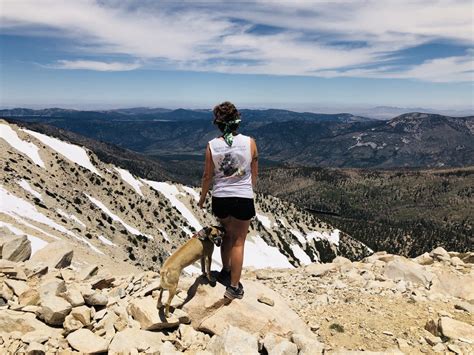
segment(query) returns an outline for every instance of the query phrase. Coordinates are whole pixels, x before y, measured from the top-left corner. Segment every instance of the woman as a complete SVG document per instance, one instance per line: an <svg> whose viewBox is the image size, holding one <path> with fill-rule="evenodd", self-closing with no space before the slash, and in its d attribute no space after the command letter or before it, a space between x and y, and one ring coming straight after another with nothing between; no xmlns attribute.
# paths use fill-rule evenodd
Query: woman
<svg viewBox="0 0 474 355"><path fill-rule="evenodd" d="M253 195L253 189L256 185L258 169L258 155L255 141L250 137L237 133L240 121L240 114L235 106L229 102L224 102L213 108L214 119L213 123L220 129L222 135L210 141L207 146L199 207L202 208L211 184L213 181L212 200L212 211L225 228L226 233L221 246L222 268L217 279L227 286L224 296L231 299L243 297L244 291L240 280L243 262L244 244L248 231L251 219L255 214Z"/></svg>

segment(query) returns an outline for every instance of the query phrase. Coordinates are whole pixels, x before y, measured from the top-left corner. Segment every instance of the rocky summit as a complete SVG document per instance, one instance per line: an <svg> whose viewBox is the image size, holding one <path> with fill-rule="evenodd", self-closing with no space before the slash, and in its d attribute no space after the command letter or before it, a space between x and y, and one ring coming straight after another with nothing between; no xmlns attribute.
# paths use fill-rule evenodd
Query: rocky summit
<svg viewBox="0 0 474 355"><path fill-rule="evenodd" d="M474 252L450 252L438 247L413 259L382 252L373 253L367 246L291 204L274 197L260 194L256 196L257 216L252 223L247 242L242 282L245 290L244 299L231 301L223 298L225 286L208 282L194 264L184 270L168 317L157 306L160 279L159 270L163 261L200 228L215 223L209 209L199 210L195 204L200 190L193 187L134 176L127 170L103 162L92 152L80 146L1 121L0 126L1 171L0 202L0 353L50 354L91 353L134 354L286 354L290 355L379 353L384 354L454 353L469 354L474 352ZM213 271L220 269L219 251L216 247L213 257Z"/></svg>
<svg viewBox="0 0 474 355"><path fill-rule="evenodd" d="M85 353L142 354L295 354L429 354L439 353L470 354L474 351L474 253L455 253L439 248L413 259L380 252L354 263L342 256L327 264L313 263L293 269L246 268L242 282L246 292L244 299L230 301L223 298L224 288L221 284L210 284L204 276L182 277L168 317L157 306L159 274L153 271L135 272L126 275L114 273L114 269L100 268L94 265L80 269L73 267L75 253L60 241L50 259L27 258L20 261L0 259L0 353L55 354ZM16 253L21 254L31 247L28 240L24 243L18 242Z"/></svg>

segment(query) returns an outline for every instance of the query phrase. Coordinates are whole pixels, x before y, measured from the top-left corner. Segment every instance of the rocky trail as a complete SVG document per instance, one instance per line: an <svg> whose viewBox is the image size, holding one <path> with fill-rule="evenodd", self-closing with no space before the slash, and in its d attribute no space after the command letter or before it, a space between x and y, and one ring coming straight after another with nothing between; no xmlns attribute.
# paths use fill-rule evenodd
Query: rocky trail
<svg viewBox="0 0 474 355"><path fill-rule="evenodd" d="M0 282L0 352L36 354L107 353L133 354L142 353L165 354L338 354L377 353L392 354L443 353L472 354L474 350L474 267L474 253L449 253L440 247L413 260L384 253L377 253L357 263L341 257L328 264L313 263L296 269L246 269L243 282L246 293L244 299L230 302L222 298L224 288L221 284L210 285L201 277L181 277L178 295L173 301L173 311L167 319L156 307L159 274L153 271L135 272L128 275L116 275L114 271L92 265L82 268L74 267L74 249L64 241L51 243L31 257L31 244L25 237L6 237L1 240Z"/></svg>

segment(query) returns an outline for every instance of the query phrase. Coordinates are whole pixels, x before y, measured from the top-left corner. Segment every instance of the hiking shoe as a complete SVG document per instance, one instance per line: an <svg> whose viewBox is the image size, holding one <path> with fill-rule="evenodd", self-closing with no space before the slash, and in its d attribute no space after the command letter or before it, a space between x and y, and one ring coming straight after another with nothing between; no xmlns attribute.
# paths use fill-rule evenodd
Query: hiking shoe
<svg viewBox="0 0 474 355"><path fill-rule="evenodd" d="M217 281L226 286L229 286L231 281L231 274L230 270L228 270L222 269L217 275L216 277Z"/></svg>
<svg viewBox="0 0 474 355"><path fill-rule="evenodd" d="M237 287L227 286L224 296L224 297L232 300L233 299L242 299L244 295L244 292L242 284L239 281L239 286Z"/></svg>

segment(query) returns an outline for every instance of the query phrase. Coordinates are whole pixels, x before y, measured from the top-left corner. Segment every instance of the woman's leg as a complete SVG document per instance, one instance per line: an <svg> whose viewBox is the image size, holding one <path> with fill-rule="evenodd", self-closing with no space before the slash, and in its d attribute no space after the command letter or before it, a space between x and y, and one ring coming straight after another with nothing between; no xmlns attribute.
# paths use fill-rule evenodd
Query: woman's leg
<svg viewBox="0 0 474 355"><path fill-rule="evenodd" d="M232 238L232 234L230 222L231 217L229 216L218 221L222 224L226 231L226 232L223 238L222 243L220 248L221 252L222 268L230 271L231 267L231 260Z"/></svg>
<svg viewBox="0 0 474 355"><path fill-rule="evenodd" d="M244 251L244 245L250 224L251 220L241 220L231 217L230 223L232 234L232 247L230 255L231 267L231 286L237 287L239 283L241 275L243 263Z"/></svg>

